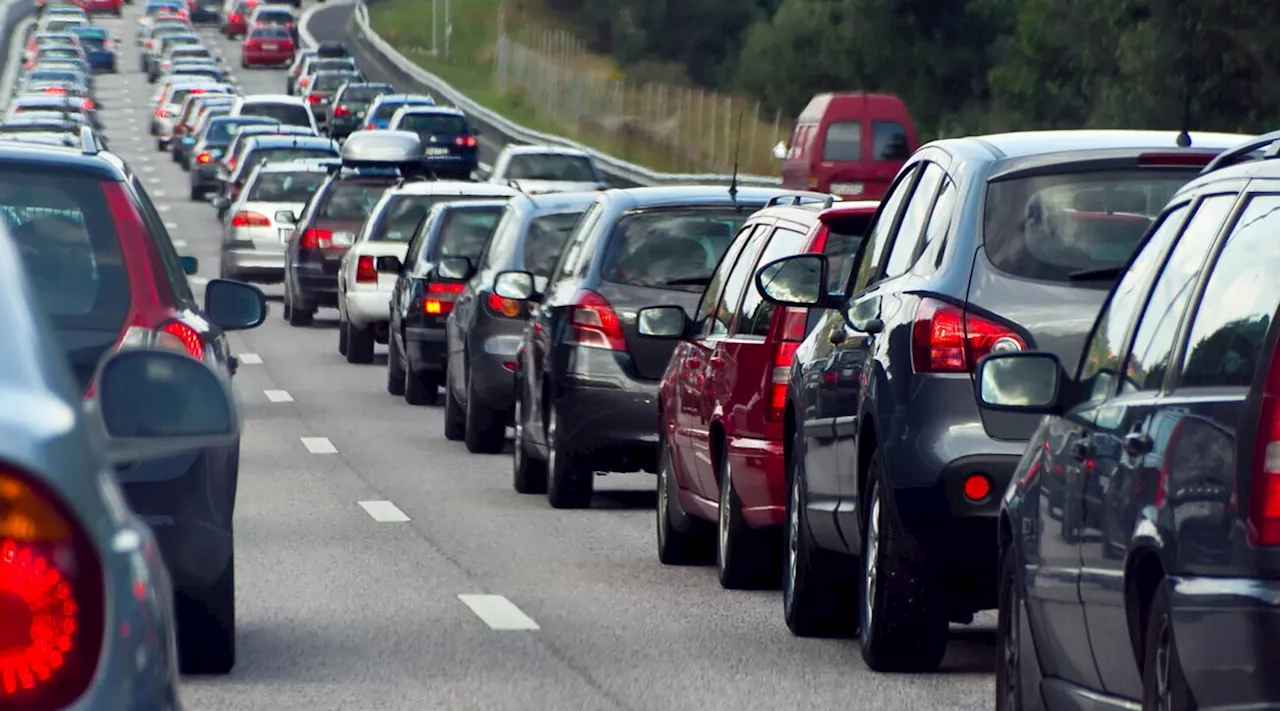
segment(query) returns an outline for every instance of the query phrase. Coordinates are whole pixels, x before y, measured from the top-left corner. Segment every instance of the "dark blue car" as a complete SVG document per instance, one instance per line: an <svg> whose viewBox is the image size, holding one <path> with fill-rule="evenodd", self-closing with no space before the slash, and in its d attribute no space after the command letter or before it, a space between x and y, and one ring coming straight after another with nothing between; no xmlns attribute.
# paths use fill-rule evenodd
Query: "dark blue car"
<svg viewBox="0 0 1280 711"><path fill-rule="evenodd" d="M433 99L427 95L404 94L388 94L377 98L367 112L365 122L361 130L367 130L386 129L390 126L391 120L398 110L406 106L420 106L429 107L437 105Z"/></svg>
<svg viewBox="0 0 1280 711"><path fill-rule="evenodd" d="M471 127L465 115L459 109L430 106L406 106L397 111L391 121L390 130L413 132L419 136L423 146L423 161L425 166L441 179L453 179L468 180L478 166L478 131Z"/></svg>
<svg viewBox="0 0 1280 711"><path fill-rule="evenodd" d="M71 27L70 31L77 35L84 50L90 67L95 71L99 71L115 73L117 68L116 42L103 27L84 25Z"/></svg>

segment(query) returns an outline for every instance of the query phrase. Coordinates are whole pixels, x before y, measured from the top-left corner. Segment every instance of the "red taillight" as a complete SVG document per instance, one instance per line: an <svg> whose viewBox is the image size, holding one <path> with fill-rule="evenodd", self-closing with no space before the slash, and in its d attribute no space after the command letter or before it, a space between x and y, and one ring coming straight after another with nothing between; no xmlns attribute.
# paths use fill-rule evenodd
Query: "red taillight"
<svg viewBox="0 0 1280 711"><path fill-rule="evenodd" d="M196 161L201 164L207 164L212 161L212 157L210 153L206 152L202 152L196 156Z"/></svg>
<svg viewBox="0 0 1280 711"><path fill-rule="evenodd" d="M154 346L170 348L176 350L183 350L196 359L203 360L204 356L204 345L203 340L199 333L189 325L180 321L169 321L161 327L155 335Z"/></svg>
<svg viewBox="0 0 1280 711"><path fill-rule="evenodd" d="M100 563L75 517L52 490L13 467L0 463L0 666L0 709L59 709L75 701L92 682L102 646L104 618L104 595Z"/></svg>
<svg viewBox="0 0 1280 711"><path fill-rule="evenodd" d="M68 91L62 87L56 87L52 86L44 88L44 93L58 95L65 95Z"/></svg>
<svg viewBox="0 0 1280 711"><path fill-rule="evenodd" d="M428 315L447 315L451 312L458 294L462 293L465 289L465 283L457 282L434 282L427 285L428 296L423 300L423 312Z"/></svg>
<svg viewBox="0 0 1280 711"><path fill-rule="evenodd" d="M617 315L608 300L596 292L588 289L580 289L574 296L570 309L571 315L569 320L572 326L572 332L566 342L579 346L623 351L627 351L627 344Z"/></svg>
<svg viewBox="0 0 1280 711"><path fill-rule="evenodd" d="M350 115L350 110L346 106L342 105L338 105L334 107L334 117L342 117Z"/></svg>
<svg viewBox="0 0 1280 711"><path fill-rule="evenodd" d="M164 108L158 108L154 110L154 115L158 118L168 118L169 114L168 110Z"/></svg>
<svg viewBox="0 0 1280 711"><path fill-rule="evenodd" d="M367 255L363 255L358 257L356 268L356 283L371 283L376 284L378 280L374 257Z"/></svg>
<svg viewBox="0 0 1280 711"><path fill-rule="evenodd" d="M766 412L766 420L770 422L783 422L791 368L796 352L805 335L807 316L807 310L783 307L778 315L769 391L769 406Z"/></svg>
<svg viewBox="0 0 1280 711"><path fill-rule="evenodd" d="M1026 343L1011 327L974 315L959 307L932 299L926 298L921 301L912 330L912 360L915 373L960 373L972 371L979 360L989 354L1016 351L1026 349Z"/></svg>
<svg viewBox="0 0 1280 711"><path fill-rule="evenodd" d="M1143 167L1204 167L1213 159L1214 154L1185 152L1176 152L1174 153L1150 153L1138 155L1138 166Z"/></svg>
<svg viewBox="0 0 1280 711"><path fill-rule="evenodd" d="M491 292L488 296L487 301L487 306L494 315L510 318L514 318L522 314L523 309L523 305L520 301L503 297Z"/></svg>
<svg viewBox="0 0 1280 711"><path fill-rule="evenodd" d="M228 24L238 24L243 20L239 14L232 13L228 18Z"/></svg>
<svg viewBox="0 0 1280 711"><path fill-rule="evenodd" d="M477 145L477 140L474 136L468 135L456 137L454 140L454 145L466 148L475 148Z"/></svg>
<svg viewBox="0 0 1280 711"><path fill-rule="evenodd" d="M302 233L299 244L300 248L307 249L318 249L331 247L332 241L332 231L315 228L309 228Z"/></svg>
<svg viewBox="0 0 1280 711"><path fill-rule="evenodd" d="M308 103L314 104L319 102L322 100L322 96L317 94L308 94L307 99Z"/></svg>
<svg viewBox="0 0 1280 711"><path fill-rule="evenodd" d="M1251 476L1251 483L1247 531L1250 544L1261 546L1280 546L1280 358L1272 357L1262 395ZM1166 459L1170 450L1166 446Z"/></svg>
<svg viewBox="0 0 1280 711"><path fill-rule="evenodd" d="M96 104L90 99L87 98L82 101L82 108L85 110L93 110L96 108Z"/></svg>
<svg viewBox="0 0 1280 711"><path fill-rule="evenodd" d="M265 216L261 214L249 211L238 211L233 217L231 223L231 227L271 227L271 221Z"/></svg>

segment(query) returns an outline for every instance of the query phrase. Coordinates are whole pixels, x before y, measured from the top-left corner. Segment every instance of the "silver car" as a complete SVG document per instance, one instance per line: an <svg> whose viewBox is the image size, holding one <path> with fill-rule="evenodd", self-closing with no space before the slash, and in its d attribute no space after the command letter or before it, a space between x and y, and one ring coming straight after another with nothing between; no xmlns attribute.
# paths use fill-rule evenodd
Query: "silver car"
<svg viewBox="0 0 1280 711"><path fill-rule="evenodd" d="M226 379L203 363L179 351L124 348L99 364L86 400L23 272L23 258L7 234L0 231L0 332L5 334L5 347L0 349L0 398L9 406L0 410L0 590L0 616L8 630L26 633L7 635L7 659L24 661L7 676L19 683L4 692L5 708L120 708L155 711L180 708L172 583L151 530L128 509L114 475L114 463L173 456L191 448L233 442L241 424Z"/></svg>
<svg viewBox="0 0 1280 711"><path fill-rule="evenodd" d="M278 222L275 217L280 212L300 214L311 197L327 178L333 161L315 160L265 162L254 168L235 201L226 207L229 218L225 224L221 250L220 273L224 278L263 283L277 283L283 280L285 246L294 233L292 224ZM226 201L223 196L214 200Z"/></svg>

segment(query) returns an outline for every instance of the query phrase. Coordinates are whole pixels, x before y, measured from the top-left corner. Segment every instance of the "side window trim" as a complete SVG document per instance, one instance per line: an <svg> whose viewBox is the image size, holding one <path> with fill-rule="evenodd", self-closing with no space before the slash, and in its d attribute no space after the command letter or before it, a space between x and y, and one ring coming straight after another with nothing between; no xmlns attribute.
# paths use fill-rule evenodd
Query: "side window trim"
<svg viewBox="0 0 1280 711"><path fill-rule="evenodd" d="M777 222L759 223L743 243L743 247L735 257L734 263L727 272L714 308L707 318L702 330L702 338L727 339L737 326L738 314L746 289L745 284L735 299L735 308L728 323L723 324L724 332L715 333L714 326L720 322L719 318L726 306L727 290L744 257L748 257L754 262L762 251L759 246L765 235L773 233Z"/></svg>
<svg viewBox="0 0 1280 711"><path fill-rule="evenodd" d="M699 333L705 335L706 327L718 308L729 275L736 266L737 261L749 243L757 228L764 223L748 221L739 231L722 258L722 262L713 270L711 281L700 299L693 316L700 324ZM728 271L721 271L725 263L729 264ZM724 277L717 280L718 275Z"/></svg>
<svg viewBox="0 0 1280 711"><path fill-rule="evenodd" d="M911 194L902 207L899 224L894 227L893 239L879 279L895 278L911 273L922 251L929 221L941 191L948 177L946 171L934 161L923 160L918 171L919 176ZM901 273L890 276L887 273L902 236L902 223L910 213L918 198L923 198L928 204L927 211L916 233L907 237L916 240L906 266ZM932 179L931 175L938 175L938 182L933 188L931 194L926 197L919 192L925 185L925 181Z"/></svg>
<svg viewBox="0 0 1280 711"><path fill-rule="evenodd" d="M908 192L905 200L896 207L897 211L889 228L889 242L881 252L880 259L863 290L869 289L883 279L882 275L903 217L905 213L905 208L910 199L910 193L918 182L922 172L918 167L928 161L921 161L904 167L887 191L885 196L891 196L893 192L901 186ZM854 258L854 264L850 271L850 281L846 286L844 295L846 299L856 295L853 291L861 268L861 258L873 242L872 238L879 223L879 219L885 216L881 213L868 227L867 234ZM882 206L888 201L882 202Z"/></svg>

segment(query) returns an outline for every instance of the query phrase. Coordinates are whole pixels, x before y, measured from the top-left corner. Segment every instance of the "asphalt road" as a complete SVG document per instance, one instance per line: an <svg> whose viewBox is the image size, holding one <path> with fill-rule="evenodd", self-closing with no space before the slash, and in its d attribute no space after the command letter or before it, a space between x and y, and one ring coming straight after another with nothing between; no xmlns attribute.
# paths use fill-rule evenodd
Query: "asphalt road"
<svg viewBox="0 0 1280 711"><path fill-rule="evenodd" d="M476 456L443 439L440 408L413 408L385 392L385 349L373 366L350 366L337 354L336 313L321 311L314 328L291 328L280 318L279 287L268 287L274 313L260 329L232 335L243 365L235 379L245 418L236 527L239 662L228 678L188 678L184 694L189 710L547 710L886 709L984 709L993 706L994 630L990 615L956 633L941 674L922 676L876 676L863 667L854 640L797 640L784 628L779 592L723 592L709 568L663 568L654 554L653 477L644 474L612 475L599 480L593 509L554 512L542 497L520 496L510 489L510 455ZM126 40L119 63L125 73L97 80L110 145L139 171L163 213L180 252L200 259L196 288L216 274L220 230L210 206L187 201L187 177L147 132L151 87L137 70L137 50L131 42L136 5L122 19L99 20ZM245 93L283 91L281 70L239 71ZM311 30L321 37L344 26L347 7L318 12ZM203 32L234 68L239 66L238 48L211 29ZM458 596L490 594L472 605Z"/></svg>

